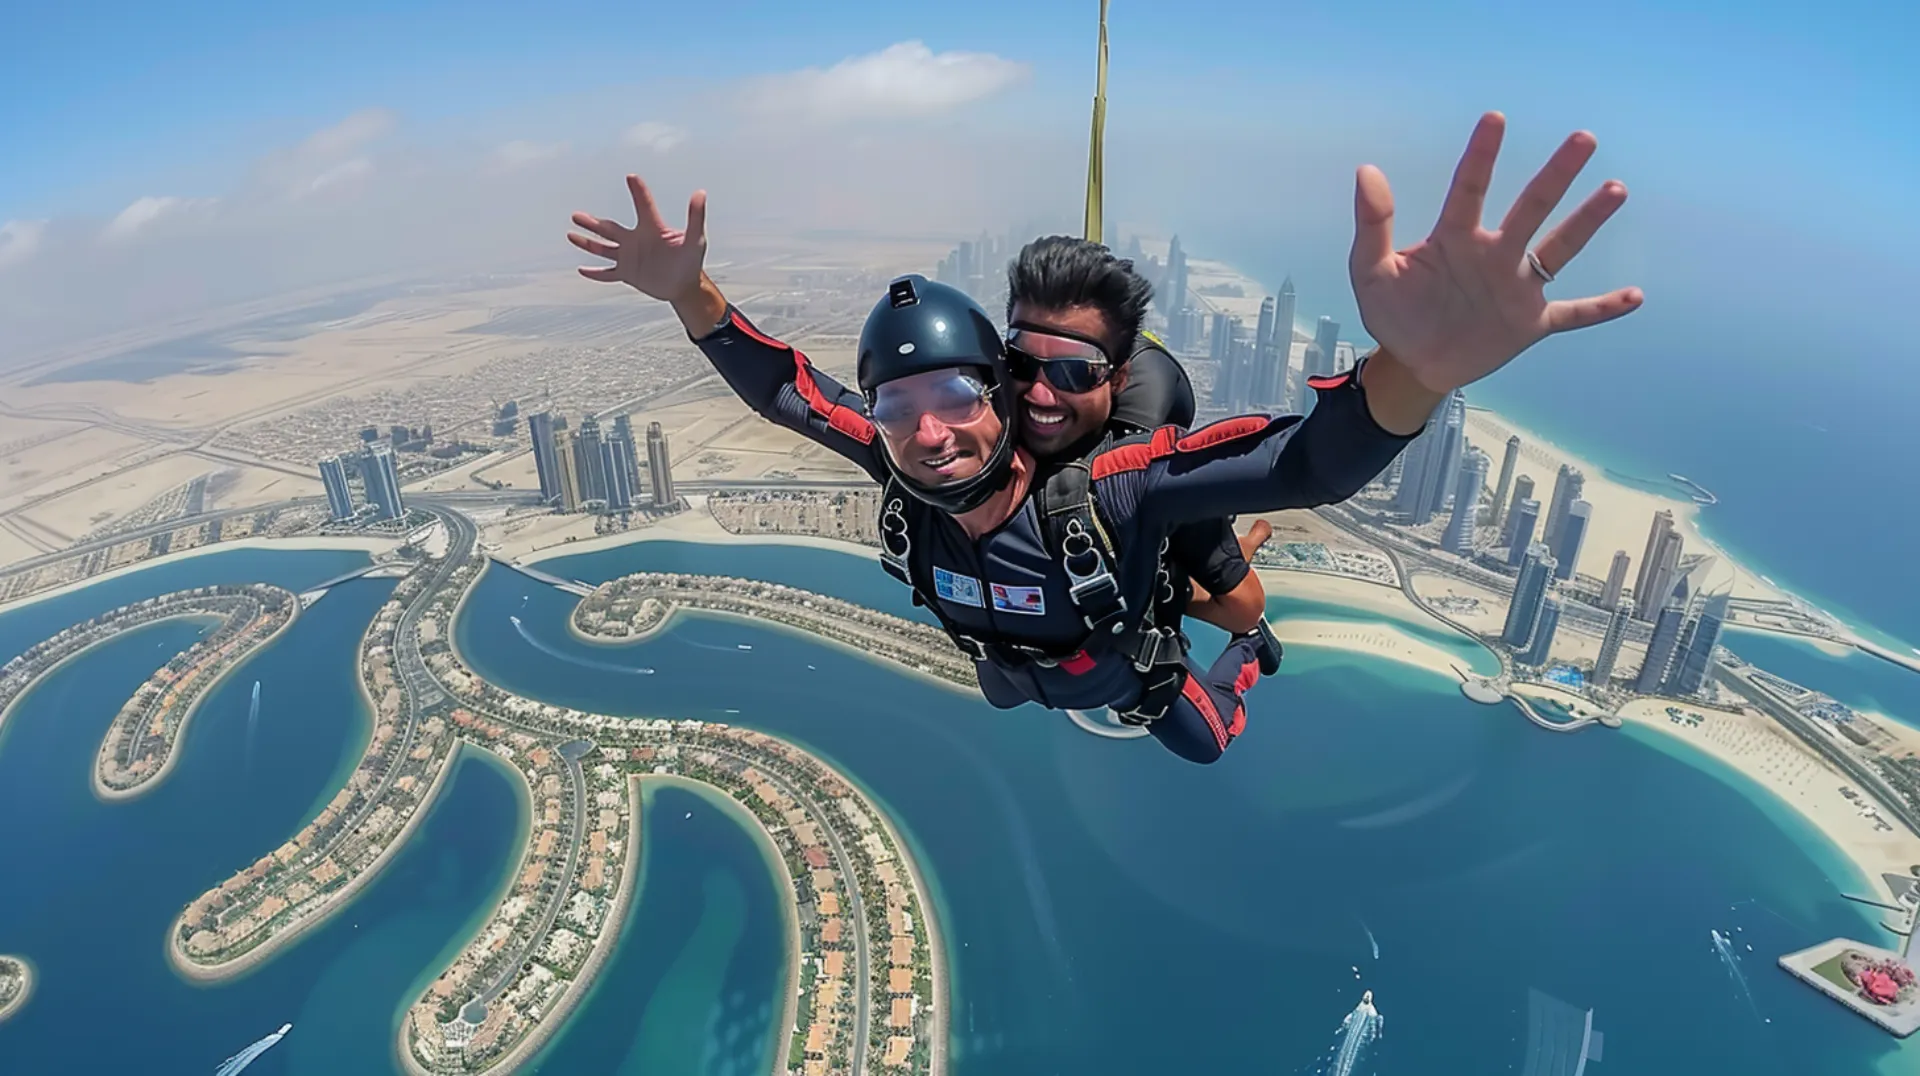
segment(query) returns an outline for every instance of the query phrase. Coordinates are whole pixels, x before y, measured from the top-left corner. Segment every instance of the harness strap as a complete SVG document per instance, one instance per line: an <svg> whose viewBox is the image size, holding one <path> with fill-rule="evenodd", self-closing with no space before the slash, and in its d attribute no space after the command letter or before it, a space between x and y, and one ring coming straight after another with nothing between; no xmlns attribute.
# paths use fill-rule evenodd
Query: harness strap
<svg viewBox="0 0 1920 1076"><path fill-rule="evenodd" d="M1123 632L1127 604L1109 567L1118 561L1118 550L1095 510L1090 467L1082 460L1061 467L1048 477L1042 488L1041 516L1049 544L1059 557L1070 584L1069 594L1091 635L1105 633L1116 635Z"/></svg>
<svg viewBox="0 0 1920 1076"><path fill-rule="evenodd" d="M1142 675L1170 667L1181 668L1189 643L1176 621L1162 628L1155 613L1174 603L1175 592L1167 559L1168 541L1161 541L1153 593L1142 616L1129 632L1126 617L1128 605L1112 572L1120 551L1097 511L1088 464L1078 461L1058 469L1037 491L1043 535L1051 551L1058 555L1069 582L1069 595L1089 632L1070 654L1063 655L1019 644L980 640L950 618L936 597L931 579L919 578L915 571L906 494L890 476L883 490L880 520L882 568L911 589L914 604L928 609L958 649L974 660L991 660L1005 668L1031 663L1079 673L1093 666L1087 649L1097 642L1130 660Z"/></svg>
<svg viewBox="0 0 1920 1076"><path fill-rule="evenodd" d="M1121 723L1132 726L1144 726L1165 716L1174 702L1180 698L1188 674L1183 664L1163 669L1160 674L1149 680L1140 697L1131 709L1124 711L1115 710L1114 715Z"/></svg>
<svg viewBox="0 0 1920 1076"><path fill-rule="evenodd" d="M906 509L906 496L890 476L883 489L880 523L882 549L880 558L884 569L896 579L909 587L914 605L928 609L956 647L972 660L981 661L989 657L987 644L967 634L946 613L937 601L926 597L931 590L930 581L916 580L912 567L912 543Z"/></svg>

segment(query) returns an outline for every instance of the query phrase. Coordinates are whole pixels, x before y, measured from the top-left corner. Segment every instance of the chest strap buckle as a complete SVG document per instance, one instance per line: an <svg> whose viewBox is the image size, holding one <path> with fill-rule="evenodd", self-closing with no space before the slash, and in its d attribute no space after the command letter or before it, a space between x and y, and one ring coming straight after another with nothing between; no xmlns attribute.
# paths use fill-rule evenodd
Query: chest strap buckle
<svg viewBox="0 0 1920 1076"><path fill-rule="evenodd" d="M1163 717L1179 697L1187 674L1183 665L1172 668L1166 677L1147 686L1132 708L1124 711L1114 710L1114 716L1122 723L1130 726L1143 727Z"/></svg>
<svg viewBox="0 0 1920 1076"><path fill-rule="evenodd" d="M989 656L985 646L979 641L968 636L950 630L948 634L955 645L970 659L976 662L987 661Z"/></svg>

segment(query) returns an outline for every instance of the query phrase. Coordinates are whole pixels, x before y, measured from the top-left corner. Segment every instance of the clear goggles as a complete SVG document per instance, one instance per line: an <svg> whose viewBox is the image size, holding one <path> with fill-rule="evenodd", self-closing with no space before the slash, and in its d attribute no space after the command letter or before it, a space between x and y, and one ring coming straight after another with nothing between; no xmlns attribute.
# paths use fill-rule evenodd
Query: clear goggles
<svg viewBox="0 0 1920 1076"><path fill-rule="evenodd" d="M882 383L874 391L870 405L870 419L890 437L903 440L916 435L924 416L931 415L943 425L958 426L977 420L988 410L993 388L969 371L956 368L926 372Z"/></svg>
<svg viewBox="0 0 1920 1076"><path fill-rule="evenodd" d="M1006 358L1010 375L1021 382L1032 383L1044 378L1054 389L1070 393L1086 393L1107 382L1113 374L1113 364L1104 349L1091 341L1040 330L1014 327L1006 335Z"/></svg>

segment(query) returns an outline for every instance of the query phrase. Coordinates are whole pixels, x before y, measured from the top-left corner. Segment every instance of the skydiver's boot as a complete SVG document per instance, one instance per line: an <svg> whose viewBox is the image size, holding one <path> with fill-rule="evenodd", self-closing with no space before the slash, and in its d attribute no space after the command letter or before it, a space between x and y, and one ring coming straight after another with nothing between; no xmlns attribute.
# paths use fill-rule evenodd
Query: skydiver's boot
<svg viewBox="0 0 1920 1076"><path fill-rule="evenodd" d="M1267 619L1262 615L1253 631L1243 636L1234 636L1235 639L1246 638L1252 642L1262 676L1271 676L1278 672L1283 656L1283 647L1273 632Z"/></svg>

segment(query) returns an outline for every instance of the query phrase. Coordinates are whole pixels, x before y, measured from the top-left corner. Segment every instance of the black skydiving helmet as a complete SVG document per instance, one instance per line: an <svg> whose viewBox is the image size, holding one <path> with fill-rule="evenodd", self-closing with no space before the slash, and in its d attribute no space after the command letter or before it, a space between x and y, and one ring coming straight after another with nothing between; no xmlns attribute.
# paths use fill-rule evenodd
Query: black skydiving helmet
<svg viewBox="0 0 1920 1076"><path fill-rule="evenodd" d="M1009 384L1002 338L985 311L965 293L916 274L896 279L865 321L858 347L857 381L878 431L895 479L919 500L952 514L973 510L1006 486L1011 477L1014 449L1013 394ZM895 440L906 442L923 414L930 412L951 425L978 419L988 407L999 417L1002 432L977 473L932 487L907 475L893 455ZM882 385L915 377L911 386L883 394Z"/></svg>

